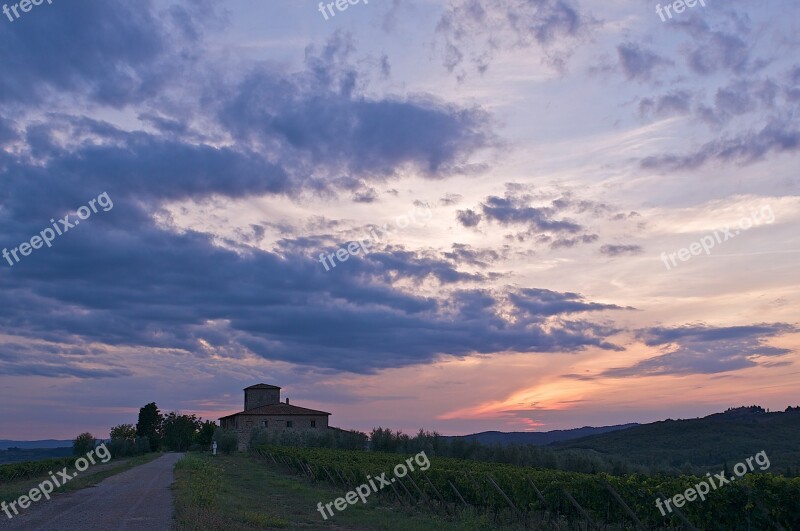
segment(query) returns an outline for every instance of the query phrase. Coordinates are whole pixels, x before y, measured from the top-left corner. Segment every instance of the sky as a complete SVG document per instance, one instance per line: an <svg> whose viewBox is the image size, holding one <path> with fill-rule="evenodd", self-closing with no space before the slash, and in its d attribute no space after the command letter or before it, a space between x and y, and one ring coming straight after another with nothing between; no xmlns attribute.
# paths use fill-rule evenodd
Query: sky
<svg viewBox="0 0 800 531"><path fill-rule="evenodd" d="M281 386L290 403L331 412L331 426L368 431L375 426L463 435L486 430L536 431L696 417L751 403L775 410L798 405L800 217L800 8L794 0L706 0L682 9L648 0L367 0L325 5L309 1L49 0L0 15L0 439L70 438L87 430L102 438L116 424L134 423L143 404L213 419L242 410L243 388L260 382Z"/></svg>

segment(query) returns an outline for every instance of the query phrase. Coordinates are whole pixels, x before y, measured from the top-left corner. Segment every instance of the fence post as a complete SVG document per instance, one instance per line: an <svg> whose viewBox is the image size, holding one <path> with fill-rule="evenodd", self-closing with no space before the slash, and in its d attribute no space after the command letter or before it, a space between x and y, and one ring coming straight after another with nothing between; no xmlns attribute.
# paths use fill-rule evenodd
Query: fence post
<svg viewBox="0 0 800 531"><path fill-rule="evenodd" d="M487 472L486 476L493 486L499 491L502 496L511 507L516 515L522 520L522 515L512 501L489 474Z"/></svg>
<svg viewBox="0 0 800 531"><path fill-rule="evenodd" d="M456 493L458 497L465 506L465 507L469 508L470 506L464 499L456 487L452 482L448 480L448 483L455 492Z"/></svg>
<svg viewBox="0 0 800 531"><path fill-rule="evenodd" d="M699 531L688 519L682 512L678 507L673 507L674 511L677 516L685 523L690 530L695 531ZM657 494L664 499L668 499L663 493L659 492Z"/></svg>
<svg viewBox="0 0 800 531"><path fill-rule="evenodd" d="M587 528L596 529L597 528L592 521L587 511L581 507L575 499L571 495L566 489L566 488L562 486L561 489L568 499L579 512L583 515L585 519L587 524Z"/></svg>
<svg viewBox="0 0 800 531"><path fill-rule="evenodd" d="M632 519L635 523L637 528L641 530L645 530L644 526L637 516L630 508L625 502L622 498L613 488L607 481L603 480L602 483L606 489L610 492L617 502L623 507L626 512Z"/></svg>
<svg viewBox="0 0 800 531"><path fill-rule="evenodd" d="M422 476L432 489L437 496L441 502L445 512L445 514L449 514L447 503L439 492L427 476L423 474Z"/></svg>

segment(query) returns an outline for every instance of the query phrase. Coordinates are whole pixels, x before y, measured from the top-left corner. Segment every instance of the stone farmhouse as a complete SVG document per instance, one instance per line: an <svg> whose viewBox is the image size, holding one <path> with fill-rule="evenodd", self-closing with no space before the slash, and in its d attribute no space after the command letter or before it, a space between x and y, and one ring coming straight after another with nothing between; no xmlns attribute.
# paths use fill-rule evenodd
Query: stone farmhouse
<svg viewBox="0 0 800 531"><path fill-rule="evenodd" d="M249 442L252 429L257 427L272 430L327 430L329 426L328 421L331 413L290 405L288 397L283 404L280 397L281 387L261 383L244 389L244 411L220 418L220 425L223 429L236 431L238 436L239 450L244 451L248 449Z"/></svg>

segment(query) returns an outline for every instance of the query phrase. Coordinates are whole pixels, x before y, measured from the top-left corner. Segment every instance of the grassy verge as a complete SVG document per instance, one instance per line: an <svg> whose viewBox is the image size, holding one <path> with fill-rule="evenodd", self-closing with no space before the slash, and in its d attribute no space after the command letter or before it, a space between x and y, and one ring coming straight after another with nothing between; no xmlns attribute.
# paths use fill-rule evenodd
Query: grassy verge
<svg viewBox="0 0 800 531"><path fill-rule="evenodd" d="M98 483L106 478L154 460L162 454L151 453L145 455L114 460L107 463L93 465L61 487L55 489L55 493L69 492L81 489ZM0 484L0 500L11 501L22 495L27 494L30 490L49 478L48 474L44 474L40 477ZM73 474L77 471L71 466L67 472ZM58 470L52 470L58 479Z"/></svg>
<svg viewBox="0 0 800 531"><path fill-rule="evenodd" d="M450 521L439 516L412 509L378 504L376 500L352 505L324 521L317 509L317 502L327 503L345 494L345 492L283 473L269 466L264 461L242 454L215 457L205 454L189 454L176 465L176 481L173 487L175 495L175 528L180 531L195 530L254 530L284 528L289 529L389 530L395 529L427 531L486 530L495 528L482 519Z"/></svg>

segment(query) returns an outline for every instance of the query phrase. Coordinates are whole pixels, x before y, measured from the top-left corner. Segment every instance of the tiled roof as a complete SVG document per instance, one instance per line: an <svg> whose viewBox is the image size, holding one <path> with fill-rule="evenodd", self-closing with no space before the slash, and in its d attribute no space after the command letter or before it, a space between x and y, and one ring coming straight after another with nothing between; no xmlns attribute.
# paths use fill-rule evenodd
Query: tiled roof
<svg viewBox="0 0 800 531"><path fill-rule="evenodd" d="M229 418L238 415L331 415L331 413L297 406L283 403L277 403L258 407L220 418Z"/></svg>
<svg viewBox="0 0 800 531"><path fill-rule="evenodd" d="M266 384L261 383L259 384L253 385L245 388L245 390L256 389L280 389L282 388L277 386Z"/></svg>

